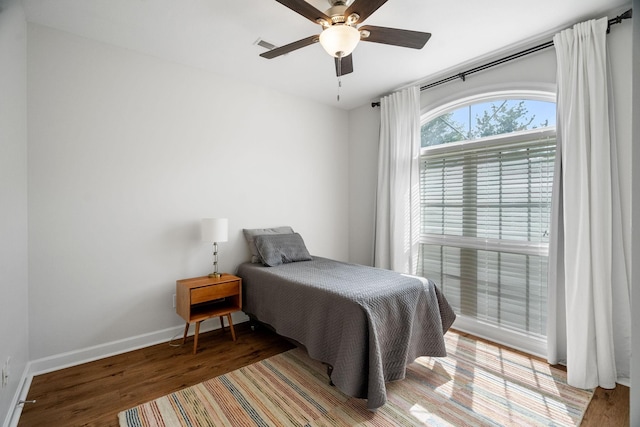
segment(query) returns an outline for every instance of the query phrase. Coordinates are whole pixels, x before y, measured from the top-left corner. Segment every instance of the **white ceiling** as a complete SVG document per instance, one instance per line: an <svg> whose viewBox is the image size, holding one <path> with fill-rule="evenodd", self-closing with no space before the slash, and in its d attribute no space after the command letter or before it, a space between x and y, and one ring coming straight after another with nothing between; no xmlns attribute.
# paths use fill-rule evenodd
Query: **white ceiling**
<svg viewBox="0 0 640 427"><path fill-rule="evenodd" d="M424 80L492 53L549 40L553 33L583 20L600 17L612 12L619 13L632 5L629 0L390 0L368 18L364 24L431 32L432 37L423 49L417 50L374 43L360 43L353 54L354 72L342 78L341 101L337 101L338 86L333 61L317 43L275 59L268 60L258 56L265 50L254 43L260 38L279 46L319 33L320 27L273 0L22 0L29 21L186 65L234 76L242 80L345 109L357 107L407 84ZM324 12L330 6L326 0L306 0Z"/></svg>

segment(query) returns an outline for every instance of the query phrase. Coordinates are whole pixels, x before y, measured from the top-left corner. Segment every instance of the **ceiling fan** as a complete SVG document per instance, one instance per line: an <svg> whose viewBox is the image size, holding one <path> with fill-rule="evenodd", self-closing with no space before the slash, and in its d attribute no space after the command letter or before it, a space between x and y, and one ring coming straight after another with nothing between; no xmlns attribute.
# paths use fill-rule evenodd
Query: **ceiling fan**
<svg viewBox="0 0 640 427"><path fill-rule="evenodd" d="M336 73L338 77L353 72L353 64L352 53L360 40L365 41L405 47L417 49L421 49L431 37L431 33L375 26L358 26L388 0L328 0L331 7L325 12L320 11L304 0L275 0L313 22L322 26L322 32L318 35L311 36L260 54L264 58L271 59L310 45L319 42L329 55L335 58Z"/></svg>

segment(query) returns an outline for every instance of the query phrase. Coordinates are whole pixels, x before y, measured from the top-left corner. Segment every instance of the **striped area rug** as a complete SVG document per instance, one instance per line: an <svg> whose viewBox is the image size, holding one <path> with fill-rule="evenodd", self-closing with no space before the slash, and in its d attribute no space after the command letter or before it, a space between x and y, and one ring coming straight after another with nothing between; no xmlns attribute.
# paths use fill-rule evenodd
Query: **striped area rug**
<svg viewBox="0 0 640 427"><path fill-rule="evenodd" d="M566 385L566 373L518 353L483 342L464 337L450 331L446 334L448 358L420 358L408 367L405 380L387 383L388 403L374 412L367 410L365 401L346 396L328 384L325 366L311 359L301 349L294 349L120 413L119 422L122 427L157 426L439 426L578 426L594 393Z"/></svg>

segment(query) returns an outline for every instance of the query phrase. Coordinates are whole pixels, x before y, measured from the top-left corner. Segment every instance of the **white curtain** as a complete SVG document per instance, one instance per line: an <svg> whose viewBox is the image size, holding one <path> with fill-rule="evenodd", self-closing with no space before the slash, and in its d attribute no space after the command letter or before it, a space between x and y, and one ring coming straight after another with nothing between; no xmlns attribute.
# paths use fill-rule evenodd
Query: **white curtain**
<svg viewBox="0 0 640 427"><path fill-rule="evenodd" d="M419 229L419 166L420 144L420 90L415 86L392 94L381 99L381 121L378 163L378 178L376 200L376 212L374 246L374 266L415 275L417 264Z"/></svg>
<svg viewBox="0 0 640 427"><path fill-rule="evenodd" d="M566 361L569 385L584 388L614 388L618 374L628 377L630 362L630 291L623 246L617 164L609 97L606 44L607 18L578 24L554 36L557 59L557 122L558 146L555 175L549 262L548 356L550 364Z"/></svg>

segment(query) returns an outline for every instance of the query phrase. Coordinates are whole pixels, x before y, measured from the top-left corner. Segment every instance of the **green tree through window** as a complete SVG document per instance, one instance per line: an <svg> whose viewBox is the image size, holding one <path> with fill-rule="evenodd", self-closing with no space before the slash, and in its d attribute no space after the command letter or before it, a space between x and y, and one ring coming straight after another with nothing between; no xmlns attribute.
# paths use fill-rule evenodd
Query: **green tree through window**
<svg viewBox="0 0 640 427"><path fill-rule="evenodd" d="M472 104L441 115L422 126L421 133L421 146L426 147L474 139L551 126L555 123L555 104L551 102L528 100L513 100L504 100Z"/></svg>
<svg viewBox="0 0 640 427"><path fill-rule="evenodd" d="M451 142L455 142L467 139L464 127L464 125L452 119L453 113L447 113L427 123L421 129L421 137L422 147L438 145Z"/></svg>

